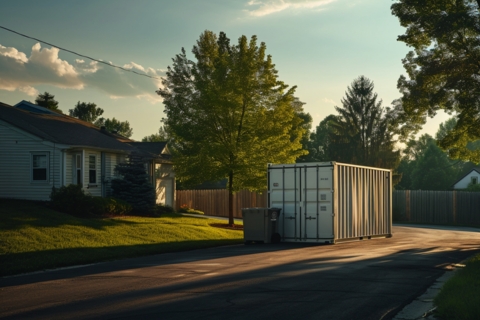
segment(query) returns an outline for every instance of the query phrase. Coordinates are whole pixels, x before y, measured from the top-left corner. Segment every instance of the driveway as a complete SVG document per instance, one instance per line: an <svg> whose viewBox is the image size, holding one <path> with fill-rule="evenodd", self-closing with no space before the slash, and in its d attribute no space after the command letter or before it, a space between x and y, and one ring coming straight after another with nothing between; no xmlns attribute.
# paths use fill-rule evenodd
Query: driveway
<svg viewBox="0 0 480 320"><path fill-rule="evenodd" d="M124 260L0 279L0 318L43 319L289 319L390 319L405 305L421 294L443 273L451 266L480 251L480 234L479 229L439 227L417 227L396 225L393 229L393 238L343 243L335 245L309 245L294 243L231 246Z"/></svg>

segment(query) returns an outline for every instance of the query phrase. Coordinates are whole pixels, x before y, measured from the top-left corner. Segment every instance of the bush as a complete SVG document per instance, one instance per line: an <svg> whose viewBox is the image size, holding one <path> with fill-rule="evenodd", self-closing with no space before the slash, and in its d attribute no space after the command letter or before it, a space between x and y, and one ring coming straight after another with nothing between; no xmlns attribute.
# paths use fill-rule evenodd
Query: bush
<svg viewBox="0 0 480 320"><path fill-rule="evenodd" d="M476 183L478 184L469 183L468 187L464 190L466 191L475 192L480 192L480 184Z"/></svg>
<svg viewBox="0 0 480 320"><path fill-rule="evenodd" d="M175 211L171 206L159 204L159 205L156 206L156 212L157 214L174 213Z"/></svg>
<svg viewBox="0 0 480 320"><path fill-rule="evenodd" d="M184 204L180 206L179 212L182 213L190 213L204 215L204 212L202 211L193 209L188 207L188 205Z"/></svg>
<svg viewBox="0 0 480 320"><path fill-rule="evenodd" d="M108 198L96 197L86 194L80 185L75 185L64 186L58 189L53 188L50 196L52 207L60 211L82 217L91 217L92 214L97 215L123 215L127 214L132 210L132 206L126 202L115 198Z"/></svg>
<svg viewBox="0 0 480 320"><path fill-rule="evenodd" d="M90 209L93 214L98 215L126 215L132 211L132 206L128 203L122 200L113 198L91 197L90 200L91 205Z"/></svg>
<svg viewBox="0 0 480 320"><path fill-rule="evenodd" d="M56 209L62 212L73 214L77 216L86 217L90 215L90 196L86 195L82 189L81 185L76 185L72 184L67 186L63 186L60 188L53 188L50 197L51 201L51 205Z"/></svg>

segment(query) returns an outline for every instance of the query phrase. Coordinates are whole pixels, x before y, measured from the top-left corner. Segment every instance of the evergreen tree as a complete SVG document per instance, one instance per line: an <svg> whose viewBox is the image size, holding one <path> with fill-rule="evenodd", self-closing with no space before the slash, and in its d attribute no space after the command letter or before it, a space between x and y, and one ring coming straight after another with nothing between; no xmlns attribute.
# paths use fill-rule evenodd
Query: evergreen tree
<svg viewBox="0 0 480 320"><path fill-rule="evenodd" d="M139 161L130 161L132 162L118 164L115 168L115 172L121 176L121 179L113 179L111 183L113 197L123 200L132 205L133 211L139 214L149 214L154 213L156 201L156 192L154 187L149 180L149 176L146 171L143 163Z"/></svg>
<svg viewBox="0 0 480 320"><path fill-rule="evenodd" d="M346 95L342 100L343 107L335 107L340 116L330 121L329 142L329 150L332 160L349 163L393 169L397 167L400 159L400 152L394 150L394 143L393 139L395 122L392 114L389 113L389 109L384 109L381 105L383 101L377 101L377 94L373 92L374 87L373 82L364 76L359 76L347 90Z"/></svg>
<svg viewBox="0 0 480 320"><path fill-rule="evenodd" d="M58 113L64 113L60 110L58 106L59 102L54 99L55 96L47 92L42 93L44 94L39 94L35 100L35 103L40 106L44 107Z"/></svg>

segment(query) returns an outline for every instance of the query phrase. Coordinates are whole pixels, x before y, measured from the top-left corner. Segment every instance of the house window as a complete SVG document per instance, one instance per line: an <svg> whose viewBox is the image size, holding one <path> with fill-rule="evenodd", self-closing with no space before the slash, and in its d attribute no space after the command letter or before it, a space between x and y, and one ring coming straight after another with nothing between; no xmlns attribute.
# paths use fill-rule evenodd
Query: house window
<svg viewBox="0 0 480 320"><path fill-rule="evenodd" d="M95 184L96 182L96 156L94 155L89 155L89 183L91 184Z"/></svg>
<svg viewBox="0 0 480 320"><path fill-rule="evenodd" d="M32 181L48 181L48 153L35 153L33 154L32 155Z"/></svg>
<svg viewBox="0 0 480 320"><path fill-rule="evenodd" d="M75 162L74 179L74 183L80 185L82 184L82 155L80 154L76 154L75 157Z"/></svg>
<svg viewBox="0 0 480 320"><path fill-rule="evenodd" d="M478 184L478 177L474 176L476 177L471 177L471 184L474 185Z"/></svg>

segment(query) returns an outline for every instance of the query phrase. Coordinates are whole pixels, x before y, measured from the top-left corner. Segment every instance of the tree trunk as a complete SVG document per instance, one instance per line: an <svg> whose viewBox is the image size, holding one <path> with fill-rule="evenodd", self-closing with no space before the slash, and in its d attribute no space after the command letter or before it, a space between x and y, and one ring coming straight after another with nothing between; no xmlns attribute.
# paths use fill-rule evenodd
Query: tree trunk
<svg viewBox="0 0 480 320"><path fill-rule="evenodd" d="M233 208L233 170L229 172L229 179L228 192L229 200L228 198L229 221L229 225L232 226L234 225Z"/></svg>

